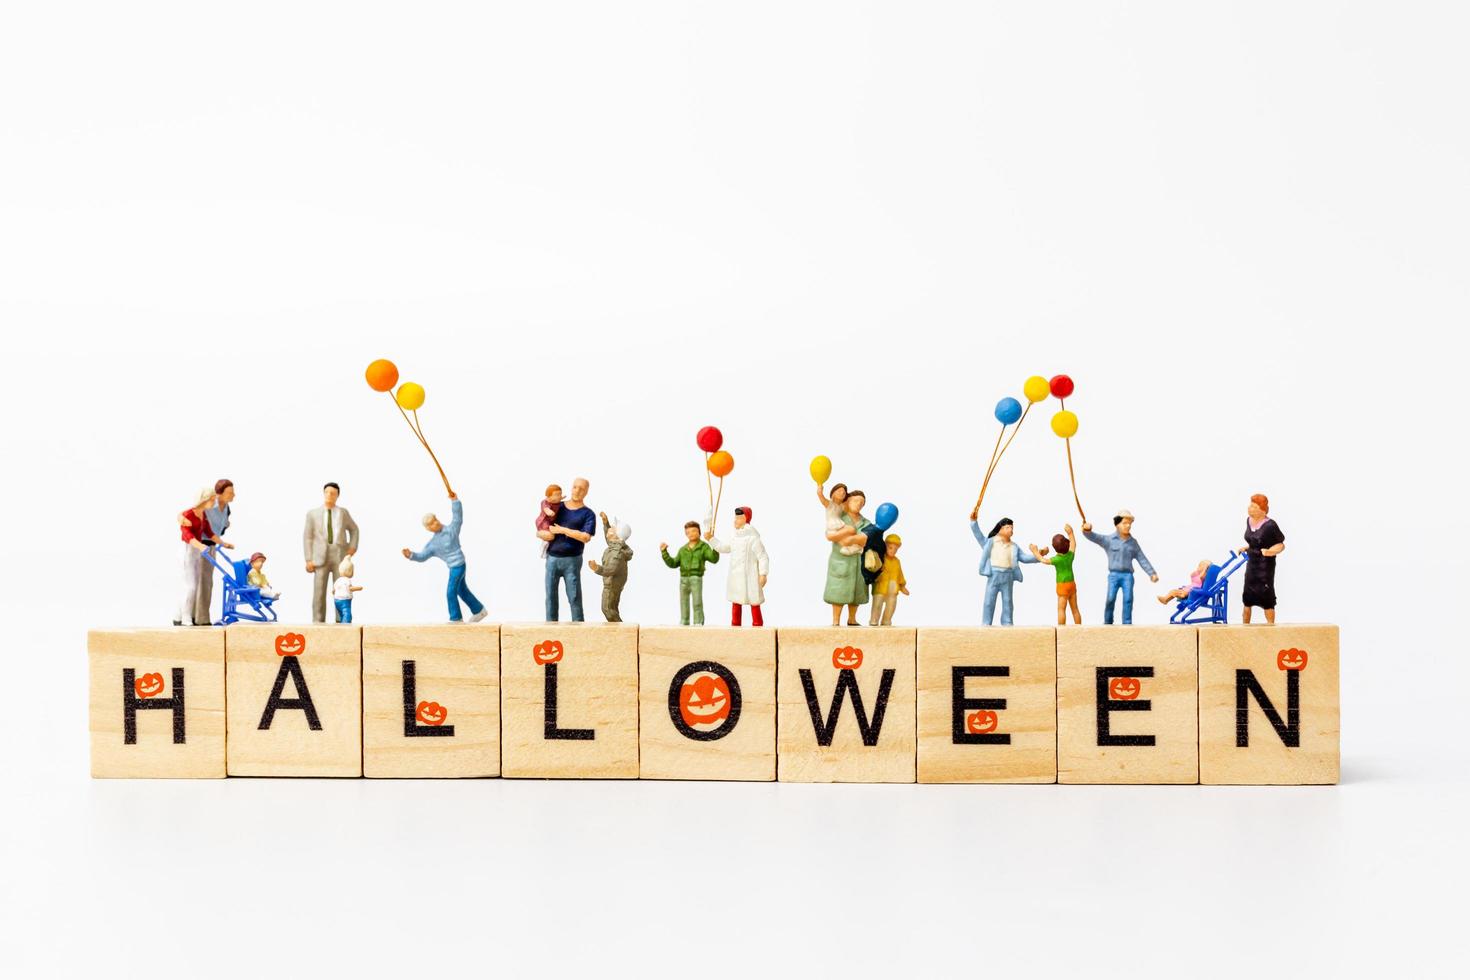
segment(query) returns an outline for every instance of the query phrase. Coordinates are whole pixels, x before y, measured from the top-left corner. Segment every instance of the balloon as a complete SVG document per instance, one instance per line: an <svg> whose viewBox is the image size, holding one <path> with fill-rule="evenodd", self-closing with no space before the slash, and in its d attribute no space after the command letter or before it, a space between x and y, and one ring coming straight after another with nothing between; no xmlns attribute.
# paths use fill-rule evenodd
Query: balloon
<svg viewBox="0 0 1470 980"><path fill-rule="evenodd" d="M824 485L831 476L832 468L832 461L824 455L818 455L812 459L809 468L810 474L817 484Z"/></svg>
<svg viewBox="0 0 1470 980"><path fill-rule="evenodd" d="M1056 434L1063 438L1071 438L1078 430L1078 418L1074 413L1068 410L1061 410L1054 415L1051 421L1051 427Z"/></svg>
<svg viewBox="0 0 1470 980"><path fill-rule="evenodd" d="M704 426L698 432L696 438L699 448L705 452L712 453L719 451L723 442L722 432L714 426Z"/></svg>
<svg viewBox="0 0 1470 980"><path fill-rule="evenodd" d="M1018 421L1022 413L1022 407L1016 399L1009 397L1001 399L997 404L994 413L996 419L1004 425L1009 425Z"/></svg>
<svg viewBox="0 0 1470 980"><path fill-rule="evenodd" d="M876 512L874 522L879 529L886 532L897 521L899 514L898 508L893 503L885 502L879 506Z"/></svg>
<svg viewBox="0 0 1470 980"><path fill-rule="evenodd" d="M385 359L378 359L369 364L365 373L366 381L373 390L380 392L386 392L392 389L397 382L399 375L397 367L392 361Z"/></svg>
<svg viewBox="0 0 1470 980"><path fill-rule="evenodd" d="M1058 399L1063 399L1072 395L1074 390L1074 382L1068 375L1060 374L1050 378L1049 386L1051 394Z"/></svg>
<svg viewBox="0 0 1470 980"><path fill-rule="evenodd" d="M1039 376L1030 376L1023 385L1023 392L1028 401L1034 404L1046 399L1051 390L1046 378Z"/></svg>
<svg viewBox="0 0 1470 980"><path fill-rule="evenodd" d="M398 387L396 394L396 401L401 408L407 411L416 411L425 403L425 391L422 386L411 382L406 382Z"/></svg>
<svg viewBox="0 0 1470 980"><path fill-rule="evenodd" d="M734 464L733 457L726 451L716 451L710 457L707 463L708 471L718 477L723 478L733 470Z"/></svg>

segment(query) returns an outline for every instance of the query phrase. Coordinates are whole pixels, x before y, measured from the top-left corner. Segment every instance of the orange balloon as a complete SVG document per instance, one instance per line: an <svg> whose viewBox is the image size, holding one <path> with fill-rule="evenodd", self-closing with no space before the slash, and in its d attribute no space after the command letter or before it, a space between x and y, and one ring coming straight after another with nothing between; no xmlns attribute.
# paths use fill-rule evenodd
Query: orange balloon
<svg viewBox="0 0 1470 980"><path fill-rule="evenodd" d="M709 472L718 477L723 478L733 470L734 464L733 457L728 452L719 451L712 454L709 459L707 465Z"/></svg>
<svg viewBox="0 0 1470 980"><path fill-rule="evenodd" d="M386 392L392 389L398 382L399 374L397 367L392 361L385 359L378 359L369 364L365 373L366 381L373 390L381 392Z"/></svg>

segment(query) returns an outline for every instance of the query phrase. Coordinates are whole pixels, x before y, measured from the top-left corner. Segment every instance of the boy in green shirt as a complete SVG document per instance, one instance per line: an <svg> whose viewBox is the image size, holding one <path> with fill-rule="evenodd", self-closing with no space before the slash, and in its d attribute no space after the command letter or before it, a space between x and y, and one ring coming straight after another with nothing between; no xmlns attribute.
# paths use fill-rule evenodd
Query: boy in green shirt
<svg viewBox="0 0 1470 980"><path fill-rule="evenodd" d="M680 593L681 625L691 625L691 604L694 625L704 626L704 617L702 599L703 577L706 563L719 563L719 553L707 542L701 539L699 522L691 521L684 525L687 541L686 545L678 549L677 557L671 556L666 543L660 543L659 547L662 559L668 567L680 569Z"/></svg>
<svg viewBox="0 0 1470 980"><path fill-rule="evenodd" d="M1076 540L1074 530L1069 523L1063 526L1067 535L1053 535L1052 546L1056 554L1048 559L1046 549L1040 549L1033 543L1029 550L1039 561L1052 565L1056 574L1056 590L1058 598L1058 625L1066 624L1066 611L1070 607L1074 624L1081 624L1073 570Z"/></svg>

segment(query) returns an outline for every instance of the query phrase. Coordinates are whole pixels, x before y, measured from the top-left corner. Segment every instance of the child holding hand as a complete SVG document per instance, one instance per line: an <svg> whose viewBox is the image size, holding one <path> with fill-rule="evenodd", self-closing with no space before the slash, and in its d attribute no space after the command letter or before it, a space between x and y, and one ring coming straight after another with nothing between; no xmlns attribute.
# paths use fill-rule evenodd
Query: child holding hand
<svg viewBox="0 0 1470 980"><path fill-rule="evenodd" d="M1076 542L1075 532L1070 524L1064 524L1065 535L1054 535L1052 539L1052 550L1056 553L1051 557L1046 557L1047 549L1039 549L1035 544L1030 545L1030 552L1041 562L1051 565L1056 572L1057 614L1057 625L1065 625L1067 611L1070 607L1074 624L1081 624L1073 568L1076 552L1075 548Z"/></svg>

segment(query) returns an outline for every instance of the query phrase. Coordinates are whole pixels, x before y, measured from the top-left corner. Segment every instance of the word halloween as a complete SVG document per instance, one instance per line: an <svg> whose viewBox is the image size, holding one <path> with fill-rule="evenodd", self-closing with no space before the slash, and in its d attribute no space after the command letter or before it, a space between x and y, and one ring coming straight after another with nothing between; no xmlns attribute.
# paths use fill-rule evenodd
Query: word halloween
<svg viewBox="0 0 1470 980"><path fill-rule="evenodd" d="M89 635L92 771L98 777L300 776L613 778L955 783L1336 783L1339 770L1338 629L1332 626L1098 627L990 629L701 629L551 624L394 627L236 625L222 631L94 631Z"/></svg>

